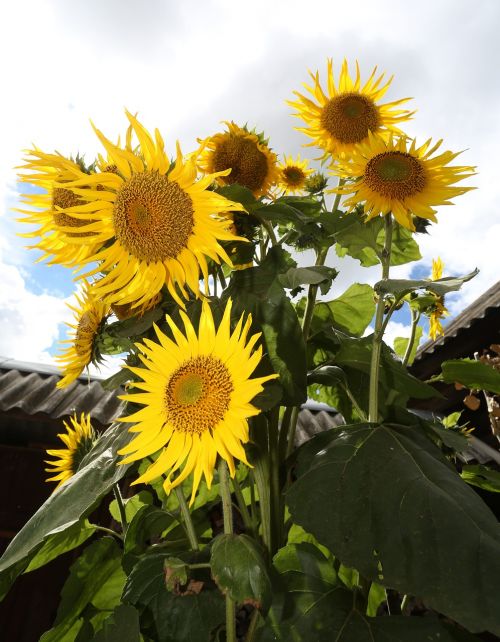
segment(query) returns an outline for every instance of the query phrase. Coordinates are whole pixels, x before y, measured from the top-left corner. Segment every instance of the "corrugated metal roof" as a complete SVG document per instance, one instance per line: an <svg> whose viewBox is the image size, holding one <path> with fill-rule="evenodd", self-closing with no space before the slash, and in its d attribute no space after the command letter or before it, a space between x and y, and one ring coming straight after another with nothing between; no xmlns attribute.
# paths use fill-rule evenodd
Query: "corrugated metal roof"
<svg viewBox="0 0 500 642"><path fill-rule="evenodd" d="M476 320L484 318L488 311L493 308L500 308L500 281L498 281L449 323L445 327L445 334L437 337L437 339L428 341L421 346L418 350L415 359L416 362L426 354L432 353L436 349L443 345L450 339L456 336L461 330L469 328Z"/></svg>
<svg viewBox="0 0 500 642"><path fill-rule="evenodd" d="M122 403L116 396L116 391L106 391L102 388L99 377L91 376L83 376L64 389L56 389L56 383L62 378L57 368L44 364L29 363L0 357L0 410L6 412L17 408L29 415L41 413L55 419L68 416L76 412L90 412L92 417L103 425L109 424L119 415Z"/></svg>

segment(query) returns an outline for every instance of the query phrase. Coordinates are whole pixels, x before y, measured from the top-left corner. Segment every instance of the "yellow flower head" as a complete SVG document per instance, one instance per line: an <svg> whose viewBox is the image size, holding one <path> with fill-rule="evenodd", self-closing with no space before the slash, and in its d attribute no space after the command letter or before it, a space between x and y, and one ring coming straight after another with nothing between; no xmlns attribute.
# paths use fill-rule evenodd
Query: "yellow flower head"
<svg viewBox="0 0 500 642"><path fill-rule="evenodd" d="M228 131L218 133L200 142L201 143L199 164L200 170L206 173L218 173L217 182L221 185L228 185L236 183L248 188L257 197L268 195L271 189L278 181L277 156L271 150L266 141L256 134L238 126L233 122L226 122Z"/></svg>
<svg viewBox="0 0 500 642"><path fill-rule="evenodd" d="M44 461L51 467L44 470L54 476L48 478L46 481L58 481L57 488L76 473L83 457L90 451L96 439L96 436L90 421L90 415L81 414L80 420L78 420L76 413L70 419L71 427L67 422L63 422L67 432L57 435L67 448L46 450L47 454L56 459Z"/></svg>
<svg viewBox="0 0 500 642"><path fill-rule="evenodd" d="M343 202L351 212L357 205L362 203L368 220L380 214L385 215L392 213L398 222L409 230L416 230L411 215L436 221L434 206L451 204L450 199L475 188L469 187L456 187L454 184L475 174L474 167L448 165L460 154L446 151L434 156L441 144L441 140L432 146L430 139L418 148L415 142L403 137L398 138L390 137L388 141L370 133L366 142L359 146L353 154L350 162L342 162L332 171L348 183L330 191L345 195L353 195Z"/></svg>
<svg viewBox="0 0 500 642"><path fill-rule="evenodd" d="M140 434L118 454L127 455L122 463L140 460L160 451L158 458L135 483L146 483L166 473L164 488L167 493L193 472L192 503L203 474L210 488L218 455L227 461L231 475L235 474L235 458L248 464L243 446L249 439L247 419L261 411L250 403L256 395L263 390L263 384L278 375L250 378L261 359L262 348L253 349L261 334L248 335L252 321L250 314L245 320L243 314L232 333L230 327L231 300L228 300L221 322L216 330L209 304L204 300L198 333L185 313L181 311L184 333L179 329L170 317L165 317L172 332L173 341L155 326L159 343L146 339L139 347L142 352L141 359L145 367L129 369L144 381L132 384L145 392L128 394L120 398L145 407L120 421L137 423L131 430ZM181 474L172 478L179 469Z"/></svg>
<svg viewBox="0 0 500 642"><path fill-rule="evenodd" d="M449 315L448 309L444 306L444 296L436 296L436 300L433 304L429 317L429 336L435 341L438 335L444 335L444 329L441 323L442 318ZM432 261L432 268L431 279L434 281L442 278L444 265L441 259L438 257L437 259Z"/></svg>
<svg viewBox="0 0 500 642"><path fill-rule="evenodd" d="M283 189L285 193L293 193L302 192L305 187L307 179L313 172L314 170L308 168L308 160L301 160L300 155L299 154L295 160L291 157L284 156L284 162L278 166L279 173L279 186Z"/></svg>
<svg viewBox="0 0 500 642"><path fill-rule="evenodd" d="M17 209L23 216L19 222L38 226L35 230L19 235L28 238L39 238L36 244L28 247L41 250L43 254L40 260L47 258L49 264L60 264L66 266L73 266L80 260L84 260L94 252L96 247L93 233L85 227L92 222L79 219L72 216L73 207L82 205L84 201L65 185L87 174L78 158L76 162L57 153L47 154L36 148L29 150L22 169L28 172L19 174L19 181L35 186L36 191L23 195L23 202L30 209Z"/></svg>
<svg viewBox="0 0 500 642"><path fill-rule="evenodd" d="M356 76L353 80L350 75L347 60L343 61L338 84L335 83L332 60L328 58L327 67L327 94L320 85L319 72L310 73L314 86L304 85L312 98L295 91L298 101L288 101L288 104L297 110L294 115L306 122L306 127L296 128L313 139L309 146L315 146L324 150L323 159L331 155L335 158L349 156L358 144L367 140L368 133L401 132L396 125L410 119L414 113L397 107L411 99L406 98L384 104L378 103L387 91L392 81L392 77L384 83L384 74L377 76L376 66L367 81L362 85L358 62L356 60Z"/></svg>
<svg viewBox="0 0 500 642"><path fill-rule="evenodd" d="M72 331L70 339L61 342L70 345L55 359L59 362L63 377L57 384L58 388L66 387L80 376L84 369L92 362L98 362L98 355L95 355L95 342L100 326L110 311L109 306L96 297L92 286L86 280L80 297L77 293L75 297L77 302L76 306L67 305L74 313L74 324L67 324Z"/></svg>
<svg viewBox="0 0 500 642"><path fill-rule="evenodd" d="M185 161L178 144L175 163L171 163L164 150L164 143L157 129L153 138L133 115L126 112L131 126L123 148L110 142L99 130L95 130L107 153L107 162L109 169L91 177L82 174L79 180L71 182L71 190L86 202L75 209L77 217L94 223L88 226L95 234L100 249L86 260L100 264L80 278L103 271L104 275L93 287L96 295L111 303L141 305L152 298L166 285L173 298L183 307L183 302L179 295L188 298L187 285L197 297L200 293L199 285L200 271L208 281L207 256L219 264L221 259L231 265L230 260L219 241L241 240L227 230L226 221L219 216L220 212L245 209L240 203L234 203L207 188L220 173L209 175L197 181L196 159L191 157ZM132 131L140 142L138 150L132 143ZM80 189L90 181L94 189Z"/></svg>

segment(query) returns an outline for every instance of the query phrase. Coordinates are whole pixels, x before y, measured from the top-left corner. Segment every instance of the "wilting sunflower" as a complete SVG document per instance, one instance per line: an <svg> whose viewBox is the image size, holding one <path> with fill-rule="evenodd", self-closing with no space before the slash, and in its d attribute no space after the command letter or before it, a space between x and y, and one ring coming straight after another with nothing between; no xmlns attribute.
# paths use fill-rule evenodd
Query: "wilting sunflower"
<svg viewBox="0 0 500 642"><path fill-rule="evenodd" d="M64 185L90 172L78 157L76 162L59 154L47 154L35 148L28 151L28 155L21 169L28 171L19 174L19 181L35 186L36 191L23 195L23 202L31 209L16 209L24 216L18 221L39 227L21 236L28 238L39 238L36 244L28 247L40 249L44 255L38 260L49 259L48 263L72 266L95 252L96 246L93 232L87 230L86 226L91 222L71 216L72 207L83 205L84 201ZM74 242L78 237L79 243Z"/></svg>
<svg viewBox="0 0 500 642"><path fill-rule="evenodd" d="M57 488L70 478L76 473L83 458L91 449L96 439L96 435L90 421L90 415L81 414L80 421L75 413L70 419L71 427L67 422L63 422L67 432L57 435L67 448L46 450L47 454L56 459L44 461L51 467L44 470L54 476L47 478L47 482L54 481L58 481Z"/></svg>
<svg viewBox="0 0 500 642"><path fill-rule="evenodd" d="M332 171L349 182L330 191L351 196L343 202L351 211L359 204L363 203L368 220L380 214L385 215L392 213L399 223L410 230L416 230L411 215L436 222L434 206L451 204L450 199L475 188L471 187L456 187L454 184L475 174L475 167L465 166L447 166L460 154L446 151L436 156L432 156L442 144L441 140L432 146L430 139L420 146L404 137L396 138L390 137L387 142L381 137L370 133L367 142L359 146L352 156L350 162L343 162Z"/></svg>
<svg viewBox="0 0 500 642"><path fill-rule="evenodd" d="M429 334L433 341L439 335L444 335L444 329L441 323L441 318L448 316L449 312L444 305L444 296L436 296L436 300L432 307L429 317ZM444 264L438 256L438 259L432 261L432 270L431 279L434 281L442 278Z"/></svg>
<svg viewBox="0 0 500 642"><path fill-rule="evenodd" d="M221 185L229 185L237 183L251 190L255 197L268 195L272 187L278 182L279 174L277 167L277 156L271 150L263 137L238 126L233 122L226 122L228 131L218 133L202 141L200 149L199 168L206 173L220 173L216 181Z"/></svg>
<svg viewBox="0 0 500 642"><path fill-rule="evenodd" d="M124 148L115 145L99 131L95 130L107 153L110 170L91 177L81 174L80 179L71 183L71 188L86 204L73 209L71 214L82 220L95 221L85 228L94 232L100 249L85 261L99 261L99 266L81 276L85 277L101 272L105 274L93 286L96 295L111 303L140 305L154 297L165 284L173 298L183 307L179 292L187 298L186 284L195 295L199 295L200 272L208 279L206 256L217 262L231 262L219 241L241 240L228 231L226 221L217 215L221 212L232 210L244 211L243 206L207 189L220 174L209 175L196 182L196 161L194 157L184 160L178 144L176 163L170 163L160 133L156 129L154 140L131 113L126 112L130 124L139 141L139 149L135 149L129 134ZM90 179L94 189L83 189Z"/></svg>
<svg viewBox="0 0 500 642"><path fill-rule="evenodd" d="M95 342L100 326L110 311L109 306L96 297L92 287L86 280L81 295L75 294L77 306L67 305L74 313L75 324L67 324L72 330L72 336L61 343L70 345L56 358L63 375L62 379L57 384L57 388L66 387L76 379L90 363L98 363L100 358L95 349Z"/></svg>
<svg viewBox="0 0 500 642"><path fill-rule="evenodd" d="M356 76L354 80L350 75L347 62L344 58L337 86L334 78L332 60L328 58L327 67L327 95L320 84L319 73L310 73L314 86L304 85L306 89L311 95L312 99L298 92L294 92L299 101L286 101L298 111L293 114L306 122L306 127L296 128L314 140L307 146L315 146L324 150L323 158L327 158L330 153L335 157L342 157L351 154L356 145L366 140L369 132L382 133L386 131L399 132L397 124L409 120L414 112L396 108L411 99L406 98L384 104L378 103L387 91L392 81L392 77L384 83L384 74L377 76L376 66L367 81L362 86L358 62L356 62Z"/></svg>
<svg viewBox="0 0 500 642"><path fill-rule="evenodd" d="M296 193L304 190L308 177L312 174L314 170L308 168L308 160L301 160L300 155L299 154L295 160L291 157L284 156L284 162L278 166L279 174L279 187L283 188L285 194L290 193Z"/></svg>
<svg viewBox="0 0 500 642"><path fill-rule="evenodd" d="M203 474L210 488L218 455L227 461L231 476L235 474L235 459L248 463L243 446L249 439L247 418L261 412L250 403L263 388L263 384L278 375L250 378L261 359L262 348L253 349L261 333L247 337L251 323L251 317L242 315L232 333L230 329L231 300L228 300L222 319L216 330L208 302L204 301L197 333L187 315L181 312L184 328L184 334L167 315L166 319L173 335L173 341L155 326L159 344L147 339L140 346L144 368L129 368L144 381L132 384L145 392L123 395L121 399L146 406L137 412L119 420L137 423L131 430L140 434L118 454L127 455L122 464L139 460L161 451L157 459L135 483L146 483L166 473L164 488L167 493L193 472L192 503ZM172 479L173 474L182 468L180 474Z"/></svg>

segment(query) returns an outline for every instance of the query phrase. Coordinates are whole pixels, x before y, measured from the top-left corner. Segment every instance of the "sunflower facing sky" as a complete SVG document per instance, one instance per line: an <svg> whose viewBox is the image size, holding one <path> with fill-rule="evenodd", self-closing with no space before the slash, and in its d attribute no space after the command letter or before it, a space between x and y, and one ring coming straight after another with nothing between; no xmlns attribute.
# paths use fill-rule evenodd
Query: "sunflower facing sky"
<svg viewBox="0 0 500 642"><path fill-rule="evenodd" d="M449 200L474 188L470 187L456 187L454 184L475 174L475 168L470 166L448 166L460 154L449 151L433 156L441 144L441 140L431 146L431 138L420 146L404 137L390 137L387 142L381 137L370 133L366 142L358 147L348 162L342 162L331 170L348 182L330 191L349 196L343 203L351 211L362 202L368 220L380 214L385 215L392 213L400 224L410 230L415 231L412 215L436 222L436 206L453 204Z"/></svg>
<svg viewBox="0 0 500 642"><path fill-rule="evenodd" d="M230 185L236 183L248 188L257 197L268 195L272 187L278 182L279 174L277 166L277 156L271 150L263 137L238 126L233 122L224 122L229 130L218 133L204 140L198 140L201 144L199 163L200 169L206 173L220 173L216 181L221 185ZM222 172L230 170L227 174Z"/></svg>
<svg viewBox="0 0 500 642"><path fill-rule="evenodd" d="M39 238L36 244L28 247L40 249L44 253L39 260L49 258L48 264L60 264L66 266L73 266L80 260L84 260L95 251L94 234L85 228L90 222L70 216L67 212L70 208L84 204L82 200L64 185L81 177L84 169L81 162L76 162L57 153L47 154L36 148L29 150L22 169L28 171L19 175L19 180L45 190L41 193L31 193L23 195L23 202L31 209L17 209L23 216L20 222L39 226L35 229L22 235L27 238ZM85 242L75 243L77 238Z"/></svg>
<svg viewBox="0 0 500 642"><path fill-rule="evenodd" d="M44 470L52 475L52 477L47 478L47 482L54 481L58 481L57 488L70 478L77 472L79 464L83 458L91 449L95 441L96 436L90 421L90 415L81 414L80 421L75 413L70 419L71 425L64 421L64 425L66 429L66 433L58 434L59 439L63 442L66 448L60 449L51 449L46 451L48 455L56 459L44 461L51 467Z"/></svg>
<svg viewBox="0 0 500 642"><path fill-rule="evenodd" d="M110 311L109 306L97 298L93 291L93 287L85 280L81 296L75 295L77 306L67 305L74 313L74 324L67 324L72 330L72 336L61 343L70 345L56 358L63 375L62 379L57 384L57 388L64 388L76 380L87 366L92 362L98 362L99 358L95 353L95 342L100 326Z"/></svg>
<svg viewBox="0 0 500 642"><path fill-rule="evenodd" d="M308 160L301 160L300 155L298 155L296 159L284 156L283 163L278 166L279 173L279 187L283 189L285 194L295 193L299 193L303 191L308 177L312 174L314 170L308 168Z"/></svg>
<svg viewBox="0 0 500 642"><path fill-rule="evenodd" d="M350 77L347 60L343 61L338 84L335 83L332 59L327 60L327 94L320 85L319 72L310 73L314 86L303 84L313 99L295 91L298 101L287 101L289 105L297 110L293 115L303 120L307 125L296 129L313 139L307 146L316 146L324 151L322 158L327 158L330 154L335 158L350 155L357 144L367 141L368 133L401 132L398 128L399 123L409 120L414 113L397 107L412 99L406 98L383 104L379 102L387 91L392 81L392 77L384 83L384 74L377 76L377 67L375 67L367 81L362 85L358 62L356 61L356 79Z"/></svg>
<svg viewBox="0 0 500 642"><path fill-rule="evenodd" d="M218 454L227 462L231 476L235 474L235 458L248 464L243 446L249 440L248 419L261 411L251 404L252 399L263 390L263 384L278 375L250 379L262 356L262 347L254 348L260 336L256 333L247 339L252 320L250 315L245 319L241 316L233 332L229 329L232 303L229 298L222 319L216 330L209 305L205 299L197 333L186 314L181 311L184 333L179 329L168 315L166 319L173 335L172 341L155 325L159 344L144 338L144 345L138 345L142 353L141 358L145 367L129 369L144 381L132 384L145 392L126 394L120 398L145 407L120 421L137 423L131 430L140 434L118 454L128 455L121 463L137 461L161 451L157 459L135 483L146 483L166 474L164 489L168 493L193 472L192 503L203 474L210 488ZM181 469L180 475L172 479L175 472Z"/></svg>
<svg viewBox="0 0 500 642"><path fill-rule="evenodd" d="M85 263L97 261L99 265L79 278L84 278L102 271L105 275L93 284L95 295L111 303L140 305L153 297L166 285L172 297L183 307L183 302L178 293L187 298L186 285L198 297L200 273L208 280L207 257L218 263L222 260L232 264L219 241L241 240L228 231L226 221L218 215L228 210L243 211L243 206L207 189L214 180L227 172L211 174L197 181L196 159L191 157L185 161L178 144L176 161L172 164L164 150L164 143L157 129L153 138L132 114L125 112L139 143L138 151L132 146L131 134L127 136L124 148L115 145L96 129L96 133L106 150L108 170L91 176L81 173L79 179L67 185L86 203L69 209L68 213L74 217L88 222L86 229L93 232L95 242L99 244L99 249L86 259ZM85 266L82 260L78 267ZM90 183L91 189L84 187Z"/></svg>

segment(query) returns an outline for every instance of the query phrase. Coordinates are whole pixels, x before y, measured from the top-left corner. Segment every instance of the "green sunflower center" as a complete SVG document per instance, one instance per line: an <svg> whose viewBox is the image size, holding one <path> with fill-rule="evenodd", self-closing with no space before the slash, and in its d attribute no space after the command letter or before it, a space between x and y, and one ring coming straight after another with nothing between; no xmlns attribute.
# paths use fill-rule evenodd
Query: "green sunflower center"
<svg viewBox="0 0 500 642"><path fill-rule="evenodd" d="M371 190L387 198L402 200L418 193L424 189L426 182L425 169L421 162L413 156L404 152L392 151L379 154L370 159L365 168L364 182Z"/></svg>
<svg viewBox="0 0 500 642"><path fill-rule="evenodd" d="M268 161L266 156L258 147L257 143L252 139L236 135L229 135L218 142L213 154L213 171L217 172L231 168L231 173L221 179L227 184L237 183L255 192L263 188L268 174Z"/></svg>
<svg viewBox="0 0 500 642"><path fill-rule="evenodd" d="M380 121L378 108L370 98L355 92L341 94L330 99L323 108L321 116L321 125L332 137L345 144L355 144L360 142L368 136L368 132L377 130Z"/></svg>
<svg viewBox="0 0 500 642"><path fill-rule="evenodd" d="M187 246L187 242L193 231L194 223L194 214L192 198L174 181L170 181L167 177L156 172L136 173L123 184L117 193L113 213L113 220L116 238L128 252L138 259L150 263L176 258Z"/></svg>
<svg viewBox="0 0 500 642"><path fill-rule="evenodd" d="M303 185L306 177L302 169L296 166L288 166L283 169L283 174L284 180L287 186L292 187L299 187Z"/></svg>
<svg viewBox="0 0 500 642"><path fill-rule="evenodd" d="M165 404L169 420L176 430L187 433L201 433L214 428L224 417L228 409L232 392L234 388L231 376L225 365L217 358L210 356L198 356L187 361L175 371L168 381L165 391Z"/></svg>
<svg viewBox="0 0 500 642"><path fill-rule="evenodd" d="M52 195L52 214L55 225L59 227L71 227L78 228L88 224L93 221L78 219L61 210L82 205L84 201L78 198L71 190L63 188L54 188ZM69 237L81 237L90 236L94 234L93 232L64 232Z"/></svg>

